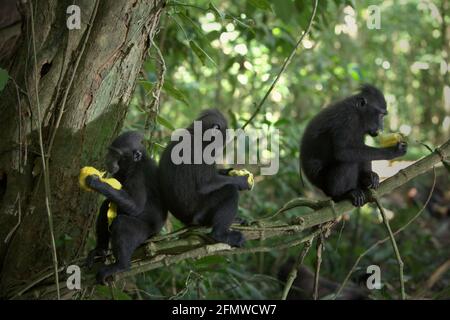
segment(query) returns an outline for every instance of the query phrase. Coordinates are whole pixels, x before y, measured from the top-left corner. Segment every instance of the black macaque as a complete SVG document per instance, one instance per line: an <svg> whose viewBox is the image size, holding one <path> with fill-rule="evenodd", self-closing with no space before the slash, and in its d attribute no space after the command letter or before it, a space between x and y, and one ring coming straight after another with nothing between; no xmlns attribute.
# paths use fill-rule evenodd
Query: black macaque
<svg viewBox="0 0 450 320"><path fill-rule="evenodd" d="M300 166L310 182L336 201L344 199L350 199L354 206L362 206L367 200L364 191L369 188L377 189L379 185L379 176L372 169L371 160L389 160L404 155L407 150L407 144L402 142L393 147L383 148L370 147L364 144L364 137L367 133L372 136L377 136L379 130L383 130L383 118L387 113L386 101L381 91L373 86L369 85L363 85L359 93L329 106L323 110L312 119L305 130L300 146Z"/></svg>
<svg viewBox="0 0 450 320"><path fill-rule="evenodd" d="M159 233L167 218L167 211L164 211L158 183L158 168L154 161L147 157L146 151L142 142L143 136L137 132L126 132L117 137L110 146L106 158L106 167L108 172L122 184L122 189L118 190L99 180L98 176L92 174L86 178L86 184L91 188L104 195L107 199L102 203L96 225L96 231L97 241L96 248L89 253L86 263L89 268L93 265L95 256L100 256L104 259L111 239L112 252L115 258L115 263L101 267L97 274L97 282L103 283L114 274L129 269L132 255L135 249L150 237ZM108 229L107 213L110 201L117 205L117 216Z"/></svg>
<svg viewBox="0 0 450 320"><path fill-rule="evenodd" d="M241 232L230 230L230 226L235 219L238 209L239 190L246 190L250 189L246 176L227 176L227 169L217 170L215 163L210 164L206 163L201 155L201 163L197 164L193 163L195 151L199 155L211 141L202 141L199 150L194 150L194 123L187 128L191 141L191 148L190 163L175 164L172 155L172 151L179 142L174 140L165 148L160 161L160 177L163 199L169 210L174 216L186 225L198 225L212 227L212 231L210 235L215 241L222 242L239 247L243 246L245 239ZM220 111L211 109L203 112L197 120L202 124L201 135L210 128L223 137L221 141L225 142L225 135L227 127L227 121Z"/></svg>

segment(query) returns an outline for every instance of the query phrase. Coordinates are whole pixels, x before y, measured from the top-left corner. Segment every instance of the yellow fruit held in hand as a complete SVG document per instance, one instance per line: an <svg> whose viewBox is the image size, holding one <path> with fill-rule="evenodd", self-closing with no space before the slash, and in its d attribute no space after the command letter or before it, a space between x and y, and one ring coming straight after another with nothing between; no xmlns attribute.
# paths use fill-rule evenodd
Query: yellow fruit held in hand
<svg viewBox="0 0 450 320"><path fill-rule="evenodd" d="M406 142L406 140L404 136L400 133L392 133L388 134L383 134L379 136L379 142L381 147L391 147L396 145L401 142Z"/></svg>
<svg viewBox="0 0 450 320"><path fill-rule="evenodd" d="M108 206L107 216L108 222L108 226L110 226L115 218L117 217L117 204L112 202L110 202Z"/></svg>
<svg viewBox="0 0 450 320"><path fill-rule="evenodd" d="M122 186L121 184L117 179L113 178L101 178L100 180L108 184L113 188L119 190L123 187Z"/></svg>
<svg viewBox="0 0 450 320"><path fill-rule="evenodd" d="M250 191L253 188L254 184L254 177L252 173L245 169L238 170L236 169L232 169L234 170L230 170L228 173L229 176L248 176L248 177L247 181L250 187Z"/></svg>
<svg viewBox="0 0 450 320"><path fill-rule="evenodd" d="M81 188L86 191L94 191L89 187L87 186L86 181L86 177L92 175L96 175L100 177L101 178L104 174L106 172L101 172L95 168L93 167L85 166L87 167L83 167L80 171L79 178L79 183Z"/></svg>
<svg viewBox="0 0 450 320"><path fill-rule="evenodd" d="M86 177L92 175L97 175L100 179L101 181L106 183L110 185L111 187L115 189L120 190L122 187L121 183L116 179L112 178L102 178L105 173L100 171L93 167L85 166L87 167L84 167L80 170L79 181L80 186L83 190L88 191L94 191L89 187L87 186L86 181Z"/></svg>

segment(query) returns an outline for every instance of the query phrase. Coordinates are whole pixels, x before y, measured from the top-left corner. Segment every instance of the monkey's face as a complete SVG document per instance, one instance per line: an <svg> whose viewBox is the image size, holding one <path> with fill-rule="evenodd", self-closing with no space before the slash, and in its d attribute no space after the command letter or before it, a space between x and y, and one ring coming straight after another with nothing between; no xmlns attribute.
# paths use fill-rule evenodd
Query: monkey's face
<svg viewBox="0 0 450 320"><path fill-rule="evenodd" d="M120 167L119 163L122 157L122 153L117 149L110 147L107 154L105 162L106 168L108 172L109 173L113 175L117 173L120 169Z"/></svg>
<svg viewBox="0 0 450 320"><path fill-rule="evenodd" d="M136 162L141 161L145 152L145 149L142 143L143 137L140 133L134 132L126 132L117 137L113 142L108 149L105 162L106 168L109 173L113 175L118 173L119 171L126 172L133 167Z"/></svg>
<svg viewBox="0 0 450 320"><path fill-rule="evenodd" d="M108 172L112 175L116 174L120 171L126 172L129 169L133 167L135 163L142 160L143 153L140 150L118 149L111 146L108 151L106 158L106 167Z"/></svg>
<svg viewBox="0 0 450 320"><path fill-rule="evenodd" d="M357 102L360 116L362 117L362 121L365 133L373 137L376 137L380 131L383 131L383 127L384 116L387 115L386 102L382 99L374 99L371 97L360 97Z"/></svg>

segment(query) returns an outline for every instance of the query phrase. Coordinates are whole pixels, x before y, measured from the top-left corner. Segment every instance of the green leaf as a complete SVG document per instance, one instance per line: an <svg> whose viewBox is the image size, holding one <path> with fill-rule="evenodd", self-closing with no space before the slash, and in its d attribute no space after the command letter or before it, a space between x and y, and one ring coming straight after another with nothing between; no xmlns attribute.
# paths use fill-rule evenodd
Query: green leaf
<svg viewBox="0 0 450 320"><path fill-rule="evenodd" d="M268 0L248 0L251 5L259 9L265 10L272 11L271 4Z"/></svg>
<svg viewBox="0 0 450 320"><path fill-rule="evenodd" d="M185 12L181 11L179 13L178 11L178 16L185 22L193 27L193 29L198 36L200 37L204 37L205 35L199 24L195 21L192 20Z"/></svg>
<svg viewBox="0 0 450 320"><path fill-rule="evenodd" d="M287 119L282 118L278 120L274 123L275 128L276 127L279 127L284 126L290 124L290 121Z"/></svg>
<svg viewBox="0 0 450 320"><path fill-rule="evenodd" d="M175 131L175 127L170 123L170 121L159 115L158 115L156 120L157 120L158 123L163 126L173 131L174 129Z"/></svg>
<svg viewBox="0 0 450 320"><path fill-rule="evenodd" d="M185 94L166 81L165 83L164 81L163 89L166 93L177 100L178 100L184 103L188 106L190 106L190 105L187 98Z"/></svg>
<svg viewBox="0 0 450 320"><path fill-rule="evenodd" d="M101 296L105 298L110 298L111 300L114 296L114 299L119 300L132 300L132 298L127 294L121 290L116 288L111 288L107 286L101 285L97 285L96 288L96 293Z"/></svg>
<svg viewBox="0 0 450 320"><path fill-rule="evenodd" d="M3 90L7 83L9 78L8 72L5 70L1 68L0 69L0 93Z"/></svg>
<svg viewBox="0 0 450 320"><path fill-rule="evenodd" d="M143 81L139 81L139 83L147 92L151 92L153 89L153 83L150 82L145 80L141 80Z"/></svg>
<svg viewBox="0 0 450 320"><path fill-rule="evenodd" d="M200 59L203 65L206 65L206 61L208 61L209 60L213 65L217 67L217 66L213 59L194 41L190 39L189 44L191 48L199 59Z"/></svg>
<svg viewBox="0 0 450 320"><path fill-rule="evenodd" d="M276 15L285 23L288 23L297 13L296 14L296 9L293 1L291 0L279 0L274 3L274 7Z"/></svg>
<svg viewBox="0 0 450 320"><path fill-rule="evenodd" d="M219 11L216 6L215 6L211 1L208 6L208 9L213 12L216 16L216 17L222 19L222 21L225 17L225 14Z"/></svg>
<svg viewBox="0 0 450 320"><path fill-rule="evenodd" d="M225 257L221 256L210 256L208 257L204 257L194 262L194 265L199 266L215 264L224 264L228 261L227 260Z"/></svg>

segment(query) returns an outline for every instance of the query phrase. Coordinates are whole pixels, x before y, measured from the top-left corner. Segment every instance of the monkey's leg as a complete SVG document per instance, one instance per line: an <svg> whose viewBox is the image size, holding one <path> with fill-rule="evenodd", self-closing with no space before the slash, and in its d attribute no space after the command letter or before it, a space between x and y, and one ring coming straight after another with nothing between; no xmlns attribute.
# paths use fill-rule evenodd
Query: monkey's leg
<svg viewBox="0 0 450 320"><path fill-rule="evenodd" d="M112 264L102 267L97 274L97 281L104 284L107 278L119 272L127 270L130 268L132 255L137 247L147 240L152 234L152 228L145 222L136 218L124 215L119 215L113 222L111 226L112 231L111 236L112 250L116 261Z"/></svg>
<svg viewBox="0 0 450 320"><path fill-rule="evenodd" d="M372 165L370 161L366 162L364 162L360 164L359 175L359 179L358 177L359 184L362 189L377 189L379 186L380 182L378 174L372 171Z"/></svg>
<svg viewBox="0 0 450 320"><path fill-rule="evenodd" d="M208 219L212 227L211 237L218 242L223 242L236 247L241 247L244 245L245 239L242 233L234 230L230 230L230 227L236 216L238 209L238 204L239 194L237 188L233 186L227 186L210 195L210 203L215 204L208 212Z"/></svg>
<svg viewBox="0 0 450 320"><path fill-rule="evenodd" d="M91 268L94 263L96 256L100 256L103 262L104 262L108 248L109 244L110 233L108 229L108 222L107 215L109 200L104 200L100 208L99 213L96 222L96 247L90 251L86 260L86 267Z"/></svg>
<svg viewBox="0 0 450 320"><path fill-rule="evenodd" d="M324 173L325 176L323 189L327 195L331 196L334 200L339 201L345 199L350 199L354 206L360 207L367 201L363 190L359 188L358 183L359 169L357 163L345 162L335 166L335 167L328 169L326 173Z"/></svg>

